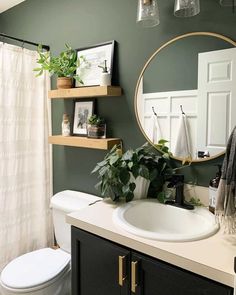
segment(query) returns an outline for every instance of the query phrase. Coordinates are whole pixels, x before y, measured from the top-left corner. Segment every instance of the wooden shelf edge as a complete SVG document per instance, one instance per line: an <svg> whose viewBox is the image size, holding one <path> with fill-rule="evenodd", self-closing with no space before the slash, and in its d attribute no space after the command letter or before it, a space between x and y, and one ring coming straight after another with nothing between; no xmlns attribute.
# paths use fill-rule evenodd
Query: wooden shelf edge
<svg viewBox="0 0 236 295"><path fill-rule="evenodd" d="M82 87L66 89L62 89L50 90L48 93L48 98L53 99L57 99L62 98L66 99L75 98L98 97L107 96L120 96L122 95L122 91L121 87L117 86L95 86L93 87Z"/></svg>
<svg viewBox="0 0 236 295"><path fill-rule="evenodd" d="M116 138L95 139L91 138L83 137L71 136L67 136L55 135L53 136L49 136L49 140L48 138L50 144L61 145L67 146L78 147L88 148L95 149L108 150L112 148L115 144L120 144L122 139Z"/></svg>

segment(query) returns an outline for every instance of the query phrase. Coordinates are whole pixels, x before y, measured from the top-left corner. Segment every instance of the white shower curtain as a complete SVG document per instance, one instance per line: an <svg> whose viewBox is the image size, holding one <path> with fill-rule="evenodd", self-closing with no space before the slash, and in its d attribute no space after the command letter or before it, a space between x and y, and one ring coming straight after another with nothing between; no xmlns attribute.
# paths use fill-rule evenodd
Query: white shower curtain
<svg viewBox="0 0 236 295"><path fill-rule="evenodd" d="M53 241L53 236L51 216L49 204L51 189L50 150L47 142L49 130L49 109L47 97L47 92L49 84L49 79L46 74L36 78L33 70L36 66L37 52L28 50L23 48L7 44L0 43L0 270L12 259L21 254L32 250L51 245Z"/></svg>

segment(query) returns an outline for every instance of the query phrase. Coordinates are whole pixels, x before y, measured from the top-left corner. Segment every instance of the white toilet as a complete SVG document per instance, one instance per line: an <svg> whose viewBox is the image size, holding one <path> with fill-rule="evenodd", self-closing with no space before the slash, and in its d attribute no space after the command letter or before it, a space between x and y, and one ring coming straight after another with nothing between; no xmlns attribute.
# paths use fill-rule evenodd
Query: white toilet
<svg viewBox="0 0 236 295"><path fill-rule="evenodd" d="M70 294L70 265L71 255L70 257L71 245L70 226L66 223L65 218L66 214L75 211L80 210L101 199L101 198L88 194L84 193L66 190L58 193L51 198L51 207L53 211L53 219L56 239L60 249L45 248L31 252L18 257L10 262L3 270L0 277L0 295L7 295L24 294L29 295L66 295Z"/></svg>

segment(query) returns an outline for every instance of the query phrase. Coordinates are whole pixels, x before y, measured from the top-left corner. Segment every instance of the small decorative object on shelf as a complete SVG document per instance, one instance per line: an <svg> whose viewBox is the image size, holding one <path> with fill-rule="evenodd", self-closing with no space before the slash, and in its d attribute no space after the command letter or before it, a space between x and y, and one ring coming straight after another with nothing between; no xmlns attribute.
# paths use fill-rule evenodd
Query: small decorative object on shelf
<svg viewBox="0 0 236 295"><path fill-rule="evenodd" d="M87 130L88 118L90 118L94 113L94 111L95 99L90 98L90 99L79 100L74 102L74 114L73 116L74 118L72 131L73 135L78 136L83 136L87 137Z"/></svg>
<svg viewBox="0 0 236 295"><path fill-rule="evenodd" d="M61 52L59 56L56 57L50 56L50 52L44 52L41 45L38 48L39 57L37 61L39 67L35 68L33 71L38 72L36 76L42 75L45 70L52 74L58 75L57 86L58 89L67 89L73 87L73 78L81 84L83 85L83 82L81 78L78 74L78 72L75 76L75 71L85 63L86 63L84 56L77 57L76 51L66 44L66 50Z"/></svg>
<svg viewBox="0 0 236 295"><path fill-rule="evenodd" d="M104 60L104 66L98 65L98 67L102 68L103 71L102 72L100 80L100 86L110 86L111 84L111 75L108 71L107 64L107 60Z"/></svg>
<svg viewBox="0 0 236 295"><path fill-rule="evenodd" d="M70 136L70 125L69 118L68 114L63 114L62 127L62 135L65 136Z"/></svg>
<svg viewBox="0 0 236 295"><path fill-rule="evenodd" d="M92 115L88 120L87 131L87 137L90 138L106 138L106 127L105 120L102 118L96 115Z"/></svg>

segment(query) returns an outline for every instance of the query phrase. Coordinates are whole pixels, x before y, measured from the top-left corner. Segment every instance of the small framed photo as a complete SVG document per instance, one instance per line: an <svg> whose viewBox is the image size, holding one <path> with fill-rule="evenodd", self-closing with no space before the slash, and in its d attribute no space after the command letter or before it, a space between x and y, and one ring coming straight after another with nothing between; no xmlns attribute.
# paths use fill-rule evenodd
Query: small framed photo
<svg viewBox="0 0 236 295"><path fill-rule="evenodd" d="M95 102L95 100L93 99L89 99L85 100L79 100L74 102L74 108L73 123L73 127L72 134L75 136L87 136L87 122L90 117L90 116L94 114Z"/></svg>
<svg viewBox="0 0 236 295"><path fill-rule="evenodd" d="M76 74L79 75L84 84L76 81L75 87L92 86L96 86L100 85L102 70L99 66L104 66L105 59L107 66L108 70L112 78L113 60L114 54L115 40L99 44L89 47L77 49L77 59L81 59L81 56L84 60L84 61L79 68L77 68Z"/></svg>

